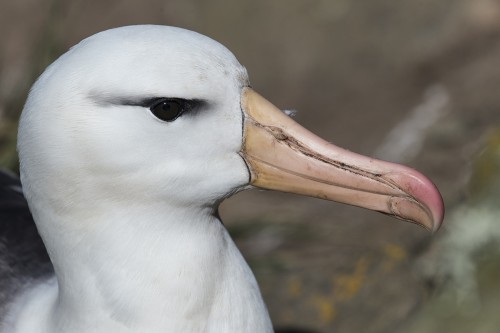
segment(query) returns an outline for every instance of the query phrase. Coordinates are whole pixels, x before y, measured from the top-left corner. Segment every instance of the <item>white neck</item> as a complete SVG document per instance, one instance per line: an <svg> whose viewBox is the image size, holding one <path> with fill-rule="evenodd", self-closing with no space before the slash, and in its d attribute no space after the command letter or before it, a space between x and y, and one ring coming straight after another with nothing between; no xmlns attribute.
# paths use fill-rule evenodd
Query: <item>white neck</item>
<svg viewBox="0 0 500 333"><path fill-rule="evenodd" d="M272 332L272 326L253 275L219 219L213 213L212 208L171 207L152 204L147 207L128 207L124 209L107 209L107 214L94 214L100 209L96 207L92 214L79 214L81 221L62 221L63 217L53 213L48 216L34 216L38 220L50 218L51 224L37 223L46 243L56 271L57 283L41 285L34 291L25 295L23 301L28 303L9 320L17 322L17 332L214 332ZM95 216L102 217L96 221Z"/></svg>

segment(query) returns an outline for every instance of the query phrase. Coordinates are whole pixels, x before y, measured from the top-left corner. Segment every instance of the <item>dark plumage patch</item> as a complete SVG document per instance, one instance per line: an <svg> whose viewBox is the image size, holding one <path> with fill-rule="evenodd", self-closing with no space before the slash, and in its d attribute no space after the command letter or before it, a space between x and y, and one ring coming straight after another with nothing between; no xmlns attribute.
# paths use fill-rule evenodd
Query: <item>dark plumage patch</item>
<svg viewBox="0 0 500 333"><path fill-rule="evenodd" d="M26 200L22 194L21 183L17 177L0 169L0 319L5 311L5 306L11 299L27 282L53 274L53 269L44 245L38 233Z"/></svg>

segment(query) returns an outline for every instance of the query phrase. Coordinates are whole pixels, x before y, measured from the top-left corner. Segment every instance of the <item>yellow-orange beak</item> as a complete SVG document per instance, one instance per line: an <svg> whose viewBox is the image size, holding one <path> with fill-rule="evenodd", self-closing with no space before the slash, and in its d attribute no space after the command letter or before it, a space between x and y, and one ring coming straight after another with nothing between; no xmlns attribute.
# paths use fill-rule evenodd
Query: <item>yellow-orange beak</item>
<svg viewBox="0 0 500 333"><path fill-rule="evenodd" d="M244 115L244 140L241 153L250 171L250 183L257 187L311 196L353 205L392 215L400 219L418 224L433 232L440 228L444 215L444 207L442 197L433 183L426 177L413 169L400 165L382 161L359 155L338 147L325 141L301 126L249 87L243 89L241 102Z"/></svg>

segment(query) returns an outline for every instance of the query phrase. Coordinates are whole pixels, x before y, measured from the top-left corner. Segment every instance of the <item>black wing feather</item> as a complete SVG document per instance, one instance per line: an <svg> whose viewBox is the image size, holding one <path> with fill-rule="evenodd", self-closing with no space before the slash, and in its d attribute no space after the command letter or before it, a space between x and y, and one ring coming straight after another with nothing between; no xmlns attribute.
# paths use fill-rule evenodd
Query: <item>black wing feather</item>
<svg viewBox="0 0 500 333"><path fill-rule="evenodd" d="M20 181L15 175L6 171L0 170L0 314L4 307L4 305L8 303L12 296L20 290L24 284L30 281L47 276L53 273L53 269L45 247L35 225L26 200L23 195Z"/></svg>

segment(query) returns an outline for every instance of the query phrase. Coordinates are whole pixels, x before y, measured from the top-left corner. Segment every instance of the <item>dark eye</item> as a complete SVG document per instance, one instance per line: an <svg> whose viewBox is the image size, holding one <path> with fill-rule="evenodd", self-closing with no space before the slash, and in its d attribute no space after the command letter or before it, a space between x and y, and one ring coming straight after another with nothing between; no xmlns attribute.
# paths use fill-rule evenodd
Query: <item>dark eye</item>
<svg viewBox="0 0 500 333"><path fill-rule="evenodd" d="M176 120L180 115L186 111L187 106L181 101L172 99L168 99L159 102L150 107L150 109L154 116L155 116L161 120L169 122Z"/></svg>

